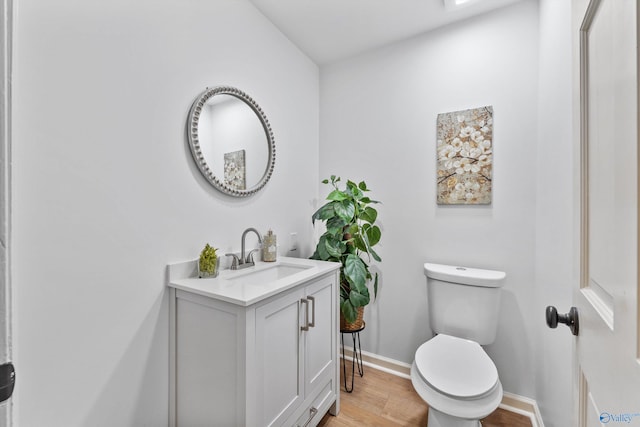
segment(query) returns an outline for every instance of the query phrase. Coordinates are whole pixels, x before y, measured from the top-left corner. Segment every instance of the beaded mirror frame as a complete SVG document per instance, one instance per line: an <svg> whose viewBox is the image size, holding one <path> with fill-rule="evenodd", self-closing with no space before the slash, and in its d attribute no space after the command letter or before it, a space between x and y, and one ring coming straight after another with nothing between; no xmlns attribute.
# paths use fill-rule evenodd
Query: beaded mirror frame
<svg viewBox="0 0 640 427"><path fill-rule="evenodd" d="M214 188L228 195L235 197L245 197L253 195L263 188L272 176L275 163L275 143L272 129L264 112L254 99L241 90L230 86L219 86L212 88L208 88L200 94L194 102L190 110L188 120L188 142L193 158L201 173ZM260 121L265 134L268 147L267 162L264 173L259 181L248 189L239 189L224 181L224 177L216 176L204 156L198 131L198 127L204 107L209 99L217 95L231 95L240 100L252 109Z"/></svg>

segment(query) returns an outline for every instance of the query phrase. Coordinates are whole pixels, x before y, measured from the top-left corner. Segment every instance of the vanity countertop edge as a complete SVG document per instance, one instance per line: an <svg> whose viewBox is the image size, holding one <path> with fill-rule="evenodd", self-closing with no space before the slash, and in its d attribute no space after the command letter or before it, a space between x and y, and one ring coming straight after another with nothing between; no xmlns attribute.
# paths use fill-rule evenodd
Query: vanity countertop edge
<svg viewBox="0 0 640 427"><path fill-rule="evenodd" d="M255 266L242 270L222 270L217 278L197 278L197 260L169 264L167 268L168 274L168 287L189 292L240 306L250 306L279 293L335 271L341 267L341 263L289 257L280 257L274 262L257 262ZM244 284L239 278L278 266L302 267L301 271L283 278L272 281L266 285Z"/></svg>

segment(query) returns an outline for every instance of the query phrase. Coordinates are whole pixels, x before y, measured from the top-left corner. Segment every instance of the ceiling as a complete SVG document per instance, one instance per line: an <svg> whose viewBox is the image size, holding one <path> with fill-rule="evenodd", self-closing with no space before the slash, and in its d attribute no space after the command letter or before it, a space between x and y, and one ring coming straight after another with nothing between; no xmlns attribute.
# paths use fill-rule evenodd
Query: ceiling
<svg viewBox="0 0 640 427"><path fill-rule="evenodd" d="M445 7L443 0L249 0L297 46L319 65L330 63L342 59L394 42L405 39L436 28L518 2L523 0L470 0L458 7ZM452 3L456 0L445 0Z"/></svg>

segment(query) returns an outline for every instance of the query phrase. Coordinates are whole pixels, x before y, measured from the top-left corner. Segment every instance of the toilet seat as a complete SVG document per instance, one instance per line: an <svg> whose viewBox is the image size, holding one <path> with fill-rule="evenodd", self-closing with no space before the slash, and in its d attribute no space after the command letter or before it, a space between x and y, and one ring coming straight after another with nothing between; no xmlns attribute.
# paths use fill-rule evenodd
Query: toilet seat
<svg viewBox="0 0 640 427"><path fill-rule="evenodd" d="M416 370L422 380L434 390L457 400L469 400L478 399L494 391L499 384L498 373L495 365L478 343L472 341L443 334L439 334L419 347L415 355L415 364Z"/></svg>
<svg viewBox="0 0 640 427"><path fill-rule="evenodd" d="M411 368L411 379L413 387L421 398L433 409L453 417L457 417L463 420L479 420L491 414L499 405L503 396L503 389L499 380L495 389L484 396L480 398L468 400L458 399L448 396L430 387L421 377L414 361ZM432 416L435 411L430 411L428 416Z"/></svg>

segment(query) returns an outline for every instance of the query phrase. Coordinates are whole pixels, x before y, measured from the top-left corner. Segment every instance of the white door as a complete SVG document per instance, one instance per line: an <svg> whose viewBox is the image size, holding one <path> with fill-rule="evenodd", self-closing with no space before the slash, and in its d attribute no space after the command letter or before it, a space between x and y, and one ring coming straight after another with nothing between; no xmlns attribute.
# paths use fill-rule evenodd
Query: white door
<svg viewBox="0 0 640 427"><path fill-rule="evenodd" d="M637 0L573 0L574 69L575 85L575 135L579 140L581 164L580 225L579 239L580 255L580 283L574 287L574 303L579 313L579 335L575 341L575 368L574 393L576 406L574 426L640 426L640 353L638 299L639 278L638 273L638 110Z"/></svg>

